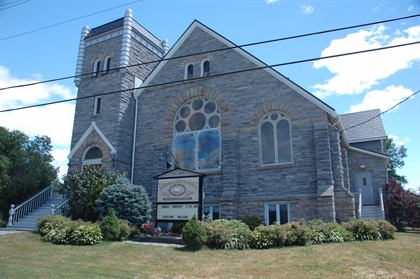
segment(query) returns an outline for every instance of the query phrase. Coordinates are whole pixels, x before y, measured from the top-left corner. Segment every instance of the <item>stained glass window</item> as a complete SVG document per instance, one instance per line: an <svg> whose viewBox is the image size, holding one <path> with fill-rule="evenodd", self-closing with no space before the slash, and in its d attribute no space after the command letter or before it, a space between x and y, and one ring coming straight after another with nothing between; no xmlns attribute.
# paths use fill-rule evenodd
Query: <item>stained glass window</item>
<svg viewBox="0 0 420 279"><path fill-rule="evenodd" d="M267 164L286 163L292 161L291 137L290 126L290 121L288 117L284 114L280 112L270 112L263 117L261 121L259 130L260 134L260 156L261 164Z"/></svg>
<svg viewBox="0 0 420 279"><path fill-rule="evenodd" d="M208 170L220 168L220 145L221 141L220 126L221 120L220 115L220 111L216 103L212 100L205 98L195 98L184 104L179 110L174 121L174 137L173 144L174 154L176 159L182 168L193 170Z"/></svg>

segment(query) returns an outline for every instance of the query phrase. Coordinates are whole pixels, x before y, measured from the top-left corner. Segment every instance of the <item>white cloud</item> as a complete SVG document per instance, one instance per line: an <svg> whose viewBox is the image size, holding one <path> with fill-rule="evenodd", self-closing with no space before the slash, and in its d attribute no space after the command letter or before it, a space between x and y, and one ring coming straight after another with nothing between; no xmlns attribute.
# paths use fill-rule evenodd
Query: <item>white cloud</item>
<svg viewBox="0 0 420 279"><path fill-rule="evenodd" d="M373 9L373 12L375 12L380 9L383 5L383 3L380 4Z"/></svg>
<svg viewBox="0 0 420 279"><path fill-rule="evenodd" d="M382 90L374 90L366 93L362 102L362 103L350 106L350 112L355 112L379 108L381 111L385 111L389 109L406 98L413 94L412 90L404 87L400 85L401 86L389 86ZM397 105L394 110L399 109Z"/></svg>
<svg viewBox="0 0 420 279"><path fill-rule="evenodd" d="M69 153L75 107L74 102L69 103L62 103L51 105L0 113L0 125L10 130L19 130L31 137L45 135L51 138L54 160L53 165L60 168L60 178L64 171L67 172L67 156ZM57 83L46 83L37 85L5 90L1 91L1 95L0 110L2 110L48 102L52 100L74 98L75 92L70 88ZM28 83L37 82L40 77L29 79L20 79L12 76L7 68L0 65L0 88Z"/></svg>
<svg viewBox="0 0 420 279"><path fill-rule="evenodd" d="M414 7L412 4L407 10L410 12L414 9Z"/></svg>
<svg viewBox="0 0 420 279"><path fill-rule="evenodd" d="M271 4L279 1L277 0L266 0L267 5L268 4Z"/></svg>
<svg viewBox="0 0 420 279"><path fill-rule="evenodd" d="M397 136L391 134L387 136L389 137L387 138L391 138L396 145L399 146L405 145L406 143L411 141L411 139L407 137L403 138L405 139L400 140Z"/></svg>
<svg viewBox="0 0 420 279"><path fill-rule="evenodd" d="M314 12L314 7L310 6L302 5L301 8L302 13L305 14L312 14L310 13Z"/></svg>
<svg viewBox="0 0 420 279"><path fill-rule="evenodd" d="M315 69L319 69L323 67L327 68L334 76L323 84L317 84L312 87L316 90L314 94L321 99L332 95L359 94L380 83L380 81L386 78L400 70L411 67L414 62L420 60L420 45L414 45L360 54L315 61L313 65ZM408 43L415 42L420 40L420 26L414 26L402 31L396 30L393 35L388 35L386 27L382 25L378 25L368 30L360 30L359 32L350 34L344 38L333 40L327 48L322 51L321 55L322 57L351 52L378 48Z"/></svg>

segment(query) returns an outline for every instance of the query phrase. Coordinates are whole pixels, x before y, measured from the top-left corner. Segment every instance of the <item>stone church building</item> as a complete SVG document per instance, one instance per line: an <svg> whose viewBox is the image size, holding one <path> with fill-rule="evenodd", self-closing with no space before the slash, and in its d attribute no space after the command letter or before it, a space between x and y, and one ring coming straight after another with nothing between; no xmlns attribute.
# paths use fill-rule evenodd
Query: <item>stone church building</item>
<svg viewBox="0 0 420 279"><path fill-rule="evenodd" d="M170 49L167 40L160 40L133 19L132 11L128 9L124 17L95 28L84 27L81 34L75 81L78 91L70 153L68 157L70 171L81 171L86 164L98 165L111 172L127 172L133 183L145 187L154 205L154 218L156 218L157 181L154 177L178 168L203 174L203 212L215 218L240 219L248 215L257 215L268 224L274 221L284 223L302 218L307 219L320 218L326 221L345 221L350 218L365 217L370 206L382 218L380 189L387 183L387 165L389 158L383 154L382 140L387 136L378 110L339 115L334 109L226 38L195 20Z"/></svg>

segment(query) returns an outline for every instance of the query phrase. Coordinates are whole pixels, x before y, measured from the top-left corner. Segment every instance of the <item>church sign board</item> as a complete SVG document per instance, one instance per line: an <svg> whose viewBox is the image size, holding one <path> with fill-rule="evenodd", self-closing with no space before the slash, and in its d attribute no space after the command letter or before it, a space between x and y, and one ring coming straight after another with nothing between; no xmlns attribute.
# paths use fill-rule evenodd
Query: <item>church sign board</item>
<svg viewBox="0 0 420 279"><path fill-rule="evenodd" d="M198 220L201 220L202 210L203 194L202 179L204 175L199 173L181 169L176 169L155 177L158 181L157 198L157 221L166 221L170 222L175 221L185 221L190 220L194 214Z"/></svg>

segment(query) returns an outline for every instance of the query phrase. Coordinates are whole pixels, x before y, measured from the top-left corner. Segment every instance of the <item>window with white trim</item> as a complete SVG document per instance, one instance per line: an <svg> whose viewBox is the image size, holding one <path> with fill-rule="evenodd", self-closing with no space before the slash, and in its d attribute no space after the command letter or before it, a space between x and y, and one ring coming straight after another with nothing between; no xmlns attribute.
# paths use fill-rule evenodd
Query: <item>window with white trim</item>
<svg viewBox="0 0 420 279"><path fill-rule="evenodd" d="M189 63L185 65L185 70L184 79L189 79L193 78L194 67L192 63Z"/></svg>
<svg viewBox="0 0 420 279"><path fill-rule="evenodd" d="M270 225L276 222L279 224L284 224L289 222L290 220L289 203L287 202L268 202L270 203L265 203L265 223L266 225Z"/></svg>
<svg viewBox="0 0 420 279"><path fill-rule="evenodd" d="M259 126L260 152L260 161L262 165L287 163L292 162L291 126L289 117L284 113L277 111L273 111L266 114L261 120Z"/></svg>
<svg viewBox="0 0 420 279"><path fill-rule="evenodd" d="M203 216L208 216L213 220L220 219L220 209L219 205L204 205L203 208Z"/></svg>
<svg viewBox="0 0 420 279"><path fill-rule="evenodd" d="M96 115L100 113L101 105L101 99L103 98L99 97L95 97L94 102L94 113L92 114Z"/></svg>
<svg viewBox="0 0 420 279"><path fill-rule="evenodd" d="M206 59L205 59L201 61L201 71L200 76L202 77L209 76L210 74L210 61Z"/></svg>
<svg viewBox="0 0 420 279"><path fill-rule="evenodd" d="M215 101L205 98L199 97L187 101L178 111L175 117L173 127L173 153L181 168L192 170L215 170L220 169L221 147L221 119L220 110Z"/></svg>
<svg viewBox="0 0 420 279"><path fill-rule="evenodd" d="M100 70L101 62L100 60L96 60L94 63L93 76L99 76Z"/></svg>
<svg viewBox="0 0 420 279"><path fill-rule="evenodd" d="M95 146L90 148L85 152L83 159L83 168L88 165L94 165L100 167L102 167L102 159L103 155L101 150L99 147Z"/></svg>
<svg viewBox="0 0 420 279"><path fill-rule="evenodd" d="M111 65L111 57L107 57L105 60L104 66L104 70L103 73L105 74L109 73Z"/></svg>

